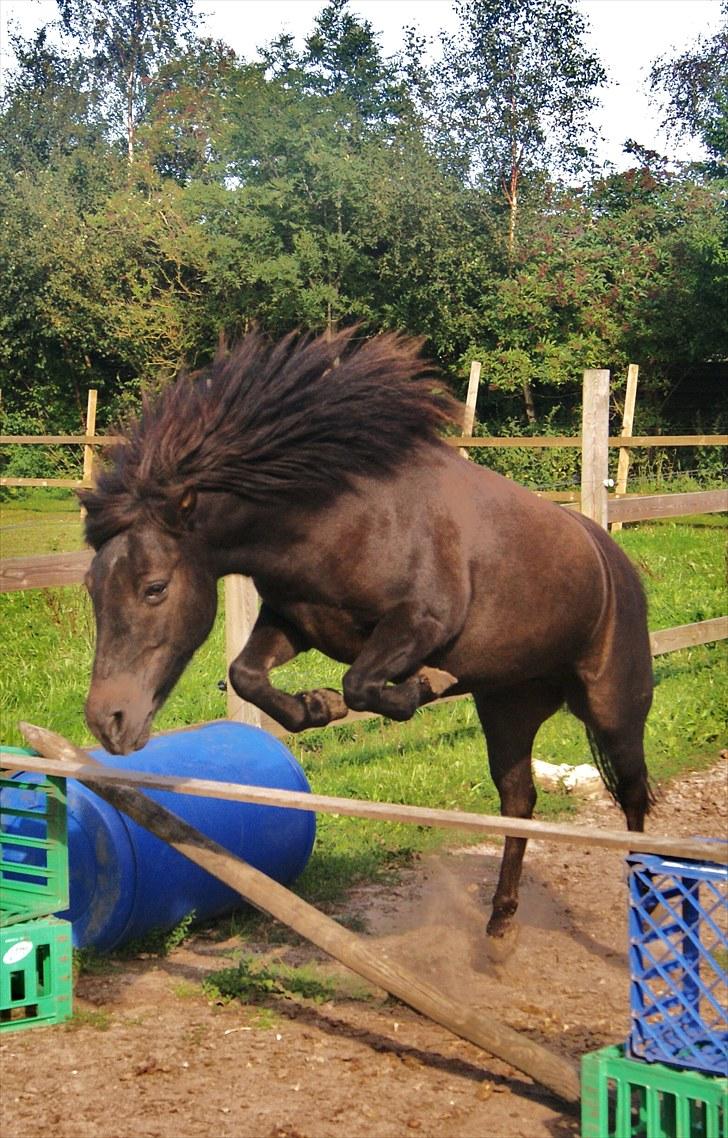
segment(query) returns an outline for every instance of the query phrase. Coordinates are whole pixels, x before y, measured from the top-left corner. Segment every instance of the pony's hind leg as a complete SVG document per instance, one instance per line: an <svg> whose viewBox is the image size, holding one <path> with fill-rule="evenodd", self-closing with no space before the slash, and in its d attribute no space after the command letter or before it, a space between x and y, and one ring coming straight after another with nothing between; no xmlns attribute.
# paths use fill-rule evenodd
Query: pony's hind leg
<svg viewBox="0 0 728 1138"><path fill-rule="evenodd" d="M568 706L585 724L594 760L607 789L623 811L628 829L641 832L652 801L644 750L644 728L651 701L651 663L649 677L641 682L615 684L611 674L602 676L598 680L584 681L567 693Z"/></svg>
<svg viewBox="0 0 728 1138"><path fill-rule="evenodd" d="M540 727L563 703L563 694L559 688L542 681L532 681L510 689L494 692L474 692L475 702L487 742L490 771L500 797L501 814L518 818L531 818L537 797L531 770L531 754L533 742ZM493 899L492 913L486 930L490 937L502 939L513 930L513 918L518 906L518 893L527 839L506 837L497 886Z"/></svg>

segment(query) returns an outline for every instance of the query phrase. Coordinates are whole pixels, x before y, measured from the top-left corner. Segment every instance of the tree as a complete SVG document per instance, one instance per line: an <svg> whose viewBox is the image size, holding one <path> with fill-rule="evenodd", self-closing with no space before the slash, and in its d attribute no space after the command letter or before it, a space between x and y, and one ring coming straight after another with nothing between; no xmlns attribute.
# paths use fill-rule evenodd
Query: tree
<svg viewBox="0 0 728 1138"><path fill-rule="evenodd" d="M220 41L200 39L186 53L159 68L154 83L147 91L148 99L144 121L140 124L136 136L136 154L150 165L159 176L173 178L180 186L198 179L205 182L223 179L225 173L221 153L225 130L227 97L234 86L237 68L234 52Z"/></svg>
<svg viewBox="0 0 728 1138"><path fill-rule="evenodd" d="M654 415L655 424L674 375L707 360L725 359L728 354L728 280L719 185L697 183L688 177L639 166L575 191L554 193L548 214L531 211L525 217L514 272L501 280L491 296L482 339L471 345L469 354L481 359L490 385L505 393L514 392L526 377L533 380L550 399L570 404L577 400L584 367L609 367L615 376L623 375L629 362L640 363L641 413Z"/></svg>
<svg viewBox="0 0 728 1138"><path fill-rule="evenodd" d="M372 124L398 119L409 103L406 90L395 64L384 59L371 23L348 10L348 0L330 0L315 19L313 32L305 38L303 52L295 52L291 35L283 34L261 51L261 56L271 77L281 79L288 78L303 92L340 100L341 110L349 109L355 125Z"/></svg>
<svg viewBox="0 0 728 1138"><path fill-rule="evenodd" d="M11 40L15 56L15 67L7 73L2 102L0 140L0 161L13 171L54 166L72 154L105 145L107 124L102 109L100 92L91 81L85 64L75 54L53 45L49 40L47 28L42 28L27 40L15 35Z"/></svg>
<svg viewBox="0 0 728 1138"><path fill-rule="evenodd" d="M331 329L343 319L366 318L372 309L361 282L369 275L366 253L358 226L361 201L367 199L368 159L377 147L391 144L399 121L408 104L396 68L383 58L371 24L348 11L346 0L333 0L319 14L301 52L295 50L291 37L283 35L262 51L263 69L250 68L241 75L237 96L231 108L230 169L244 186L257 186L258 200L280 238L282 251L290 257L299 281L295 305L306 325Z"/></svg>
<svg viewBox="0 0 728 1138"><path fill-rule="evenodd" d="M582 169L590 159L588 145L594 135L587 116L596 103L595 89L605 82L605 72L596 56L588 52L583 43L586 23L573 0L456 0L455 8L461 22L455 36L442 36L442 62L438 65L426 96L439 124L434 133L463 178L503 198L507 209L506 272L512 274L516 263L519 211L526 185L543 201L547 172L557 175ZM524 381L524 399L529 420L536 417L529 380Z"/></svg>
<svg viewBox="0 0 728 1138"><path fill-rule="evenodd" d="M723 24L713 37L699 39L693 48L673 58L663 57L653 65L650 75L650 85L653 93L662 92L664 115L663 125L677 135L692 135L703 144L712 161L712 173L724 176L728 175L728 0L721 0Z"/></svg>
<svg viewBox="0 0 728 1138"><path fill-rule="evenodd" d="M111 100L112 113L125 137L128 161L133 162L136 130L147 103L147 90L152 83L159 68L193 44L198 20L192 0L114 0L113 5L104 0L57 0L63 31L89 50L94 69L100 79L110 84L115 96Z"/></svg>
<svg viewBox="0 0 728 1138"><path fill-rule="evenodd" d="M545 171L556 175L583 169L590 157L588 147L595 134L587 119L597 100L593 91L607 79L601 64L583 45L586 21L571 0L456 0L455 7L461 23L458 34L442 38L443 60L439 67L437 101L451 143L459 154L464 175L477 184L500 190L508 206L508 258L513 260L519 200L523 179L540 177Z"/></svg>

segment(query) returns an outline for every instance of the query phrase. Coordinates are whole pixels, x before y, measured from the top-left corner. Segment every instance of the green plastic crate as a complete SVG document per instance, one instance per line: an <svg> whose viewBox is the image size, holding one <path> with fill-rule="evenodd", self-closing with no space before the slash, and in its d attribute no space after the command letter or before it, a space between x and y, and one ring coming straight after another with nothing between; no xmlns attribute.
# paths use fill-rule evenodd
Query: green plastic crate
<svg viewBox="0 0 728 1138"><path fill-rule="evenodd" d="M38 775L16 776L12 778L0 771L0 927L52 914L69 908L69 892L66 784L65 778ZM3 747L15 754L32 756L35 752L22 749Z"/></svg>
<svg viewBox="0 0 728 1138"><path fill-rule="evenodd" d="M69 1017L72 1011L72 931L70 922L51 917L0 928L0 1033L61 1022Z"/></svg>
<svg viewBox="0 0 728 1138"><path fill-rule="evenodd" d="M625 1058L623 1047L611 1046L583 1057L581 1067L581 1138L728 1138L728 1078L709 1076L690 1070L677 1070L659 1063L651 1063Z"/></svg>

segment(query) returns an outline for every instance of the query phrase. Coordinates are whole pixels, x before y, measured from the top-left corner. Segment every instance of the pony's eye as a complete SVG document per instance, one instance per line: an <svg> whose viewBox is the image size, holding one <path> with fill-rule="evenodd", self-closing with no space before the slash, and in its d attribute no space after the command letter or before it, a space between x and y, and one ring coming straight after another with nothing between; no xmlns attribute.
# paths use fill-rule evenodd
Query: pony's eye
<svg viewBox="0 0 728 1138"><path fill-rule="evenodd" d="M144 594L145 600L151 603L159 602L166 596L168 586L166 581L156 581L149 584L145 587Z"/></svg>

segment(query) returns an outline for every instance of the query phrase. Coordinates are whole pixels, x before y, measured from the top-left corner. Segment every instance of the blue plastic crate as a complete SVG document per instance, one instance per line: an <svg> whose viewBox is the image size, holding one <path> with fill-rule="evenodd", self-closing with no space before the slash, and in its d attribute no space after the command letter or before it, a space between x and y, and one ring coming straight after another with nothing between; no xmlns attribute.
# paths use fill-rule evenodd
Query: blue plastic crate
<svg viewBox="0 0 728 1138"><path fill-rule="evenodd" d="M627 858L630 892L631 1030L627 1047L633 1058L724 1076L728 1074L728 867L719 864L635 854Z"/></svg>

